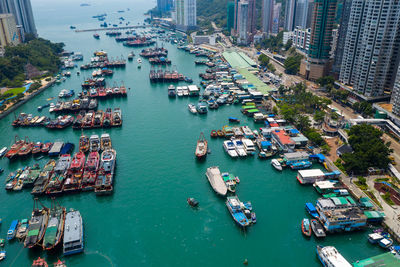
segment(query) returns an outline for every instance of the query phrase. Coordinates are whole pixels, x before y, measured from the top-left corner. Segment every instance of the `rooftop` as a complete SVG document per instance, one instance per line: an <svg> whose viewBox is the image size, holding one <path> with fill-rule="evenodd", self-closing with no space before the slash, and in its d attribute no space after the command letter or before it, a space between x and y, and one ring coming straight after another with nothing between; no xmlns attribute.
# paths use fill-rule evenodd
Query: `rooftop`
<svg viewBox="0 0 400 267"><path fill-rule="evenodd" d="M398 256L394 256L392 253L388 252L383 254L382 254L369 258L362 260L360 260L354 263L353 264L354 267L382 267L380 266L389 267L395 267L400 265L400 257Z"/></svg>
<svg viewBox="0 0 400 267"><path fill-rule="evenodd" d="M291 137L284 132L285 131L278 130L276 131L274 131L273 134L277 136L282 144L285 145L290 144L294 144L294 141L290 138ZM288 152L287 154L289 154Z"/></svg>

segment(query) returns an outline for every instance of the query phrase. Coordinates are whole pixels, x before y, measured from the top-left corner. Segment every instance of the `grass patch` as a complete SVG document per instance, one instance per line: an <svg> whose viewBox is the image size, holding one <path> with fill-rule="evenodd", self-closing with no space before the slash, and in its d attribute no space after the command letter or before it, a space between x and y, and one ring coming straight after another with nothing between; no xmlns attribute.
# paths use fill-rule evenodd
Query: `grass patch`
<svg viewBox="0 0 400 267"><path fill-rule="evenodd" d="M20 93L24 92L26 88L24 87L16 87L18 88L13 88L6 91L5 94L12 94L12 96L18 95Z"/></svg>
<svg viewBox="0 0 400 267"><path fill-rule="evenodd" d="M386 203L392 206L393 205L395 205L395 203L391 200L390 196L391 198L391 194L388 192L386 192L386 193L382 195L382 197Z"/></svg>
<svg viewBox="0 0 400 267"><path fill-rule="evenodd" d="M364 193L367 194L368 197L378 205L381 209L383 208L381 204L380 204L378 200L372 192L368 190L366 190L364 191L363 189Z"/></svg>
<svg viewBox="0 0 400 267"><path fill-rule="evenodd" d="M389 178L378 178L373 181L378 182L384 182L382 181L387 182L389 181Z"/></svg>

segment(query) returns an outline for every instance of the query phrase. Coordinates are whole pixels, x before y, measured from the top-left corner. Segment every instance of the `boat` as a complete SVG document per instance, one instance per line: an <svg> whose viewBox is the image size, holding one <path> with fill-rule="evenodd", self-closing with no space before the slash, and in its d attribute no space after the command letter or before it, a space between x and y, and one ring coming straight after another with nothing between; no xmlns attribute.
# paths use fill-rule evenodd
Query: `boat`
<svg viewBox="0 0 400 267"><path fill-rule="evenodd" d="M5 155L7 158L11 159L15 158L18 154L19 151L25 143L25 140L19 139L19 138L16 134L14 141L14 143L10 148Z"/></svg>
<svg viewBox="0 0 400 267"><path fill-rule="evenodd" d="M26 237L27 233L28 226L29 224L28 219L22 219L19 224L16 234L16 238L20 239L18 240L22 240Z"/></svg>
<svg viewBox="0 0 400 267"><path fill-rule="evenodd" d="M62 192L63 184L66 178L67 172L71 165L71 158L70 154L63 154L58 160L54 169L54 171L46 187L46 194L51 195L58 194Z"/></svg>
<svg viewBox="0 0 400 267"><path fill-rule="evenodd" d="M42 144L41 151L41 153L48 153L51 148L53 144L53 143L46 141L46 142Z"/></svg>
<svg viewBox="0 0 400 267"><path fill-rule="evenodd" d="M64 142L60 141L57 141L55 142L51 145L50 151L49 149L48 154L50 157L54 156L58 156L60 154L61 150L64 145Z"/></svg>
<svg viewBox="0 0 400 267"><path fill-rule="evenodd" d="M4 247L5 243L5 239L0 239L0 247Z"/></svg>
<svg viewBox="0 0 400 267"><path fill-rule="evenodd" d="M234 220L240 227L244 228L250 225L250 221L247 217L245 213L246 210L242 203L239 200L237 196L228 196L226 201L226 205L231 215ZM250 214L251 217L251 212L247 210Z"/></svg>
<svg viewBox="0 0 400 267"><path fill-rule="evenodd" d="M0 250L0 261L6 258L6 251L4 250Z"/></svg>
<svg viewBox="0 0 400 267"><path fill-rule="evenodd" d="M100 147L102 151L109 149L113 148L112 147L112 144L110 136L108 133L105 133L101 135L100 140Z"/></svg>
<svg viewBox="0 0 400 267"><path fill-rule="evenodd" d="M81 150L80 152L76 153L73 158L71 162L71 166L68 170L65 177L66 177L63 185L62 186L62 191L65 192L71 192L79 190L85 162L85 155Z"/></svg>
<svg viewBox="0 0 400 267"><path fill-rule="evenodd" d="M208 112L207 105L203 102L199 102L196 107L197 113L200 114L206 114Z"/></svg>
<svg viewBox="0 0 400 267"><path fill-rule="evenodd" d="M210 134L211 138L212 136L213 138L218 137L218 134L216 130L212 130Z"/></svg>
<svg viewBox="0 0 400 267"><path fill-rule="evenodd" d="M222 173L222 176L225 183L227 187L229 192L234 193L235 193L236 189L237 181L236 177L232 174L230 174L226 172L227 173Z"/></svg>
<svg viewBox="0 0 400 267"><path fill-rule="evenodd" d="M85 135L82 133L81 137L80 135L79 144L79 151L83 152L85 153L89 151L89 138Z"/></svg>
<svg viewBox="0 0 400 267"><path fill-rule="evenodd" d="M135 55L133 51L129 53L127 58L128 58L129 61L133 60L133 59Z"/></svg>
<svg viewBox="0 0 400 267"><path fill-rule="evenodd" d="M317 219L319 218L319 215L316 209L313 204L308 202L308 203L305 204L306 211L314 218Z"/></svg>
<svg viewBox="0 0 400 267"><path fill-rule="evenodd" d="M100 149L100 140L98 135L92 135L91 137L90 135L89 144L89 148L90 146L89 150L90 152L99 151Z"/></svg>
<svg viewBox="0 0 400 267"><path fill-rule="evenodd" d="M218 137L224 137L225 135L223 131L221 130L217 130L217 133Z"/></svg>
<svg viewBox="0 0 400 267"><path fill-rule="evenodd" d="M368 241L373 244L375 244L379 242L380 240L384 238L381 234L377 233L372 233L368 235Z"/></svg>
<svg viewBox="0 0 400 267"><path fill-rule="evenodd" d="M321 238L326 237L325 231L324 231L323 227L320 222L315 219L311 219L311 227L314 234L317 238Z"/></svg>
<svg viewBox="0 0 400 267"><path fill-rule="evenodd" d="M84 168L83 179L82 177L81 186L82 190L86 190L85 191L94 189L97 176L99 167L100 160L100 156L98 151L94 151L90 152L85 165Z"/></svg>
<svg viewBox="0 0 400 267"><path fill-rule="evenodd" d="M70 154L73 150L75 145L72 143L66 142L68 143L65 143L60 152L60 155L66 154Z"/></svg>
<svg viewBox="0 0 400 267"><path fill-rule="evenodd" d="M188 104L188 108L191 113L196 114L197 114L197 110L195 105L191 104Z"/></svg>
<svg viewBox="0 0 400 267"><path fill-rule="evenodd" d="M234 117L229 117L228 121L229 119L229 122L237 123L240 123L240 120L238 118Z"/></svg>
<svg viewBox="0 0 400 267"><path fill-rule="evenodd" d="M64 227L66 211L64 207L62 207L56 203L54 199L53 199L51 207L49 211L49 215L48 224L44 235L43 242L42 246L44 250L50 250L56 247L60 242L63 236Z"/></svg>
<svg viewBox="0 0 400 267"><path fill-rule="evenodd" d="M199 203L196 199L192 198L187 198L187 202L190 206L194 207L198 207Z"/></svg>
<svg viewBox="0 0 400 267"><path fill-rule="evenodd" d="M13 190L13 189L17 183L19 179L19 177L22 173L24 170L24 168L20 168L14 173L10 173L6 180L6 182L5 189L8 190Z"/></svg>
<svg viewBox="0 0 400 267"><path fill-rule="evenodd" d="M8 148L7 147L3 147L0 151L0 158L2 158L6 153Z"/></svg>
<svg viewBox="0 0 400 267"><path fill-rule="evenodd" d="M36 142L33 146L32 150L32 154L34 155L38 155L37 154L41 153L41 151L42 143L40 142Z"/></svg>
<svg viewBox="0 0 400 267"><path fill-rule="evenodd" d="M378 241L380 247L381 246L383 248L387 249L392 246L393 242L393 240L389 238L384 238Z"/></svg>
<svg viewBox="0 0 400 267"><path fill-rule="evenodd" d="M104 195L111 194L113 191L114 171L116 164L116 154L115 150L111 149L110 149L103 151L101 155L101 160L98 174L97 179L95 185L95 190L96 195Z"/></svg>
<svg viewBox="0 0 400 267"><path fill-rule="evenodd" d="M112 112L111 108L107 108L104 114L103 119L103 123L102 121L103 127L104 128L106 128L111 127L112 121Z"/></svg>
<svg viewBox="0 0 400 267"><path fill-rule="evenodd" d="M71 210L66 214L64 227L63 240L63 255L69 255L78 253L83 252L84 248L84 241L83 239L84 235L83 224L81 215L79 211Z"/></svg>
<svg viewBox="0 0 400 267"><path fill-rule="evenodd" d="M283 170L282 166L278 160L276 159L272 159L271 161L271 165L277 170L281 171Z"/></svg>
<svg viewBox="0 0 400 267"><path fill-rule="evenodd" d="M30 194L37 195L44 193L50 177L51 177L54 168L56 164L56 161L52 159L46 164L40 173L34 184L34 186Z"/></svg>
<svg viewBox="0 0 400 267"><path fill-rule="evenodd" d="M312 230L310 224L310 220L306 218L305 217L302 221L301 225L301 229L303 234L308 237L310 237L312 233Z"/></svg>
<svg viewBox="0 0 400 267"><path fill-rule="evenodd" d="M245 150L244 145L242 141L238 139L234 139L233 142L233 143L235 147L235 149L238 155L241 157L247 156L247 154Z"/></svg>
<svg viewBox="0 0 400 267"><path fill-rule="evenodd" d="M171 84L171 85L168 86L168 96L171 97L175 97L176 95L175 86Z"/></svg>
<svg viewBox="0 0 400 267"><path fill-rule="evenodd" d="M93 37L96 39L100 39L100 35L96 33L92 35L94 36Z"/></svg>
<svg viewBox="0 0 400 267"><path fill-rule="evenodd" d="M28 155L32 152L33 147L33 143L30 142L28 138L29 137L26 137L23 145L18 152L18 156L23 157L27 156Z"/></svg>
<svg viewBox="0 0 400 267"><path fill-rule="evenodd" d="M19 221L17 220L13 220L11 223L10 227L7 233L7 240L11 240L15 238L16 233Z"/></svg>
<svg viewBox="0 0 400 267"><path fill-rule="evenodd" d="M36 245L40 244L43 238L45 231L47 227L49 213L48 208L47 208L41 204L38 199L34 199L34 206L31 218L29 221L29 227L28 225L27 235L24 242L24 247L31 248L32 248ZM41 209L39 206L39 203L41 205Z"/></svg>
<svg viewBox="0 0 400 267"><path fill-rule="evenodd" d="M195 153L197 159L204 159L207 155L208 142L207 141L204 136L203 131L202 133L201 131L200 136L197 142Z"/></svg>
<svg viewBox="0 0 400 267"><path fill-rule="evenodd" d="M324 246L317 245L317 255L323 266L328 267L352 267L352 265L337 251L335 247L331 246L327 246L323 247Z"/></svg>
<svg viewBox="0 0 400 267"><path fill-rule="evenodd" d="M227 140L223 142L223 146L225 151L227 152L229 156L234 158L237 157L238 157L237 151L236 151L234 143L230 140Z"/></svg>
<svg viewBox="0 0 400 267"><path fill-rule="evenodd" d="M23 183L23 187L25 188L29 187L33 187L33 186L35 182L39 176L41 171L39 164L34 164L30 169L29 167L29 172L28 176L24 179Z"/></svg>
<svg viewBox="0 0 400 267"><path fill-rule="evenodd" d="M206 175L210 184L215 192L219 195L224 196L227 194L228 189L224 181L220 171L218 167L216 166L211 167L207 168Z"/></svg>
<svg viewBox="0 0 400 267"><path fill-rule="evenodd" d="M138 66L136 67L141 68L142 60L143 59L139 58L137 60Z"/></svg>
<svg viewBox="0 0 400 267"><path fill-rule="evenodd" d="M54 267L67 267L64 261L61 261L59 258L58 261L54 263Z"/></svg>
<svg viewBox="0 0 400 267"><path fill-rule="evenodd" d="M119 108L115 108L112 115L112 123L111 125L115 127L117 126L121 126L122 124L122 116L121 109Z"/></svg>

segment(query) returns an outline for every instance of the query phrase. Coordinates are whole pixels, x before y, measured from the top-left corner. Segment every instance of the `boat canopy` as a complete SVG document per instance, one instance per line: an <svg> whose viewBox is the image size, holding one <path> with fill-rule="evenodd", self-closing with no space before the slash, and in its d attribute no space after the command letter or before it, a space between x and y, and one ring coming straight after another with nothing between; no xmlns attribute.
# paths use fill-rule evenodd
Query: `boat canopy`
<svg viewBox="0 0 400 267"><path fill-rule="evenodd" d="M267 141L261 141L261 145L263 148L272 146L271 142Z"/></svg>
<svg viewBox="0 0 400 267"><path fill-rule="evenodd" d="M316 212L316 209L312 203L306 203L306 208L311 212Z"/></svg>

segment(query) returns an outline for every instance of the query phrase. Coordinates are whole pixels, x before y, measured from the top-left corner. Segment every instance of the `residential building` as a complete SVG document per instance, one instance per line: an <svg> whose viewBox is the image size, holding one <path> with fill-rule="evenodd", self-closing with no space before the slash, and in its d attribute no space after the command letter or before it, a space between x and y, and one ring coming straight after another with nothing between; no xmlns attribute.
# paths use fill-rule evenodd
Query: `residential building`
<svg viewBox="0 0 400 267"><path fill-rule="evenodd" d="M247 24L248 32L249 34L254 35L256 31L256 0L247 0L248 4L248 26Z"/></svg>
<svg viewBox="0 0 400 267"><path fill-rule="evenodd" d="M283 44L286 45L288 41L293 39L293 32L283 32Z"/></svg>
<svg viewBox="0 0 400 267"><path fill-rule="evenodd" d="M392 93L391 99L392 109L392 113L398 116L400 116L400 66L399 66L396 77Z"/></svg>
<svg viewBox="0 0 400 267"><path fill-rule="evenodd" d="M14 16L11 14L0 14L0 48L2 49L6 46L13 45L17 45L21 42L17 26L15 20Z"/></svg>
<svg viewBox="0 0 400 267"><path fill-rule="evenodd" d="M284 29L287 31L293 31L295 26L294 24L296 13L296 0L287 0L286 3L285 14Z"/></svg>
<svg viewBox="0 0 400 267"><path fill-rule="evenodd" d="M196 0L176 0L175 3L176 28L179 30L185 31L193 29L196 29L197 25L196 3Z"/></svg>
<svg viewBox="0 0 400 267"><path fill-rule="evenodd" d="M280 16L282 4L280 3L276 3L274 6L273 18L272 27L272 33L274 34L278 34L279 32L279 28Z"/></svg>
<svg viewBox="0 0 400 267"><path fill-rule="evenodd" d="M312 16L314 8L314 0L309 0L308 5L307 17L306 28L310 28L311 26Z"/></svg>
<svg viewBox="0 0 400 267"><path fill-rule="evenodd" d="M248 29L248 25L249 21L248 17L249 13L249 2L245 1L240 1L238 4L237 26L237 33L238 37L237 40L238 44L245 45L247 45L249 40Z"/></svg>
<svg viewBox="0 0 400 267"><path fill-rule="evenodd" d="M310 80L315 80L328 74L329 66L329 62L332 40L332 33L335 17L337 0L315 0L311 26L311 33L309 49L307 59L302 61L300 68L300 74Z"/></svg>
<svg viewBox="0 0 400 267"><path fill-rule="evenodd" d="M23 30L22 36L26 33L32 34L37 37L37 33L34 21L34 19L31 5L30 0L0 0L0 13L8 13L13 14L17 25L21 25Z"/></svg>
<svg viewBox="0 0 400 267"><path fill-rule="evenodd" d="M345 42L347 33L350 14L351 8L352 0L343 0L342 10L341 15L340 24L338 32L338 38L336 48L333 65L332 68L332 73L335 78L338 79L342 62Z"/></svg>
<svg viewBox="0 0 400 267"><path fill-rule="evenodd" d="M332 32L332 39L330 55L330 59L332 59L333 61L337 47L338 37L338 29L333 29Z"/></svg>
<svg viewBox="0 0 400 267"><path fill-rule="evenodd" d="M238 30L238 18L239 4L240 0L234 0L234 26L233 30L234 28L234 33L237 34Z"/></svg>
<svg viewBox="0 0 400 267"><path fill-rule="evenodd" d="M311 34L311 30L310 28L306 29L304 29L299 26L297 26L293 32L292 38L293 44L296 48L302 51L307 53L309 50Z"/></svg>
<svg viewBox="0 0 400 267"><path fill-rule="evenodd" d="M307 27L307 19L310 14L309 13L308 6L309 0L297 0L296 7L296 9L294 21L294 27L300 26L301 28L306 29Z"/></svg>
<svg viewBox="0 0 400 267"><path fill-rule="evenodd" d="M352 2L340 73L339 80L345 89L349 90L364 100L371 100L383 98L389 95L393 88L400 59L400 0L353 0Z"/></svg>
<svg viewBox="0 0 400 267"><path fill-rule="evenodd" d="M268 34L272 32L273 23L274 11L274 0L263 0L262 3L262 31Z"/></svg>
<svg viewBox="0 0 400 267"><path fill-rule="evenodd" d="M233 2L228 2L227 7L227 30L230 34L234 27L235 11L235 3Z"/></svg>

